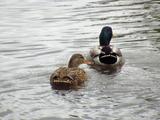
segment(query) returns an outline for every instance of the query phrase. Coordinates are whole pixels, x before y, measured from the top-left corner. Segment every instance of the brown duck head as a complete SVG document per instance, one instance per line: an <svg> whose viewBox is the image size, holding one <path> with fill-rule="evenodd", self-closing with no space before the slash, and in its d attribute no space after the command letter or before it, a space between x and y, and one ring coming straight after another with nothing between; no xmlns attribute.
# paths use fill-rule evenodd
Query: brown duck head
<svg viewBox="0 0 160 120"><path fill-rule="evenodd" d="M82 57L84 56L80 54L76 54L72 55L70 59L68 64L68 68L78 67L80 64L91 64L91 62L84 59L86 58Z"/></svg>

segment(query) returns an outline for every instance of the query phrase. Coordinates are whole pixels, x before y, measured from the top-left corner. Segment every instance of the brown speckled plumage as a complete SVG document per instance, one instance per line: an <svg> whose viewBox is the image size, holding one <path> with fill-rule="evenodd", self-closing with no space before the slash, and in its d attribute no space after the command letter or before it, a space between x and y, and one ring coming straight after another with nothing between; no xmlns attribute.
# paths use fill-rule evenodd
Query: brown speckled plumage
<svg viewBox="0 0 160 120"><path fill-rule="evenodd" d="M82 83L87 80L87 75L85 71L82 69L77 67L79 66L79 65L84 63L85 62L84 57L80 54L74 54L71 58L69 62L68 67L61 67L56 70L51 76L50 79L50 83L54 89L75 89L79 87Z"/></svg>

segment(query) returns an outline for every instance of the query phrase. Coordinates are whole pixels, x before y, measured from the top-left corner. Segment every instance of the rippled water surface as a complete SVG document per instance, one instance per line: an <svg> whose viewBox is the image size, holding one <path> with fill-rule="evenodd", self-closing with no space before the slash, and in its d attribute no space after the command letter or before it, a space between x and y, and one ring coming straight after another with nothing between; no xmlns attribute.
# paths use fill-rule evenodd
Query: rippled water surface
<svg viewBox="0 0 160 120"><path fill-rule="evenodd" d="M0 88L0 119L5 120L160 120L160 11L160 0L0 0ZM98 38L101 28L106 25L112 26L115 36L111 42L121 49L126 61L125 64L120 72L108 75L100 73L95 70L90 68L86 65L82 66L88 73L89 78L84 87L76 91L60 91L52 90L49 81L50 74L57 68L67 64L69 57L74 53L85 53L93 46L98 45Z"/></svg>

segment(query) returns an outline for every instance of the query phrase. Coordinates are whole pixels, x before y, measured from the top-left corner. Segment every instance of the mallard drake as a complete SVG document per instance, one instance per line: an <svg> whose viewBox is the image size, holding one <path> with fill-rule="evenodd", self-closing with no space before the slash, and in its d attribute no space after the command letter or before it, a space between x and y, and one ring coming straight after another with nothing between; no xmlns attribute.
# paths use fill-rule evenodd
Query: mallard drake
<svg viewBox="0 0 160 120"><path fill-rule="evenodd" d="M103 27L99 36L99 46L96 46L90 49L90 50L86 57L87 59L92 61L95 63L91 65L91 66L99 70L106 69L114 69L121 68L123 66L124 62L124 57L123 57L121 52L119 48L115 47L114 45L110 45L110 41L111 41L113 35L112 28L108 26L104 26L106 27Z"/></svg>
<svg viewBox="0 0 160 120"><path fill-rule="evenodd" d="M76 89L83 83L87 80L87 75L85 71L83 69L79 68L79 65L82 64L88 64L92 63L86 60L85 59L81 54L73 54L70 59L68 65L68 67L61 67L54 71L54 72L50 77L50 82L51 86L55 89L66 89L64 90L71 89Z"/></svg>

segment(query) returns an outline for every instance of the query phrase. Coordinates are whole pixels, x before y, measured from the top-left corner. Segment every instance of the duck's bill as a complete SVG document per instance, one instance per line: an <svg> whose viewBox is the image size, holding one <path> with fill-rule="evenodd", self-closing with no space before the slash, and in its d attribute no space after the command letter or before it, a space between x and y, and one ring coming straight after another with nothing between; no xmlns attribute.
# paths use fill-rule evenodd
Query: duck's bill
<svg viewBox="0 0 160 120"><path fill-rule="evenodd" d="M90 64L88 65L94 64L92 61L86 60L85 59L84 64Z"/></svg>

